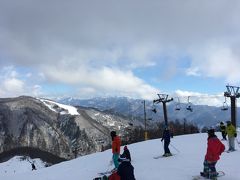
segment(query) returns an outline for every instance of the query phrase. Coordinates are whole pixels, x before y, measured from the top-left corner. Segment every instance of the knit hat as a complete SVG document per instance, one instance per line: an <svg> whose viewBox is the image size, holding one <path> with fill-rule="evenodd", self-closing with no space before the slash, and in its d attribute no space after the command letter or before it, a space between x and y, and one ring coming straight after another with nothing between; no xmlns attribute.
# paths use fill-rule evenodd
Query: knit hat
<svg viewBox="0 0 240 180"><path fill-rule="evenodd" d="M111 133L111 137L115 137L116 135L116 131L111 131L110 135Z"/></svg>
<svg viewBox="0 0 240 180"><path fill-rule="evenodd" d="M215 130L213 129L209 129L208 131L208 135L211 136L215 135Z"/></svg>

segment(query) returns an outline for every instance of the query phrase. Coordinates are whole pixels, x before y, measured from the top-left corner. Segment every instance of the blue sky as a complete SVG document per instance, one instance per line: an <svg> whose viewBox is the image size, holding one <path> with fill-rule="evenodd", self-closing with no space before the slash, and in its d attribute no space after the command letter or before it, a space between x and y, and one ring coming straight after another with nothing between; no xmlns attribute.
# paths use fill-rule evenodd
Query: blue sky
<svg viewBox="0 0 240 180"><path fill-rule="evenodd" d="M55 97L70 96L80 98L87 98L103 96L127 96L133 98L153 99L157 93L165 93L177 96L213 96L221 94L225 91L227 84L239 86L240 82L240 30L239 13L240 1L206 0L199 1L191 0L181 1L177 0L163 1L155 0L149 1L143 0L101 1L87 0L57 1L59 0L46 1L14 0L6 1L0 0L0 97L12 97L22 95L27 95L41 97Z"/></svg>

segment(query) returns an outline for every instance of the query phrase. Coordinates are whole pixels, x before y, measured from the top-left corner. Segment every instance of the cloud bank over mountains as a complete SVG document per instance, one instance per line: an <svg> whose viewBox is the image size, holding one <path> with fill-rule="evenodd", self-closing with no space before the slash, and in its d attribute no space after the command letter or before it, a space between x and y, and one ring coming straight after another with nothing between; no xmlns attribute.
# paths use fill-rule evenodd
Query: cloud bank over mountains
<svg viewBox="0 0 240 180"><path fill-rule="evenodd" d="M83 97L110 95L128 96L138 98L151 99L158 93L163 91L161 84L165 83L164 79L174 82L175 78L181 75L184 79L189 77L218 79L224 84L228 83L239 84L240 70L240 30L239 14L240 2L236 1L187 1L146 1L140 0L126 1L98 1L86 0L68 2L52 0L35 2L28 0L19 1L11 0L0 2L0 64L2 68L0 72L0 96L14 96L24 94L29 94L38 96L45 95L61 95L68 94ZM183 91L189 91L187 85L177 88ZM161 83L157 83L152 79L161 79ZM173 93L178 89L172 89Z"/></svg>

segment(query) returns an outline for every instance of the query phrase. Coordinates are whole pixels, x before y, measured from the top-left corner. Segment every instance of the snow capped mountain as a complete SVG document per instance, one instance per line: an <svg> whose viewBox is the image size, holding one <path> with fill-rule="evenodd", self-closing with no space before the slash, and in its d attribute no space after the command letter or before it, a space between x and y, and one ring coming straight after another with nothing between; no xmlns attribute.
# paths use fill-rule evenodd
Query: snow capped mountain
<svg viewBox="0 0 240 180"><path fill-rule="evenodd" d="M170 149L174 156L164 158L154 159L154 157L163 154L163 148L160 139L146 141L129 145L128 148L131 153L135 176L137 180L191 180L193 175L198 175L203 169L203 162L206 151L207 143L207 133L202 133L200 134L195 134L179 136L174 136L171 140ZM83 156L73 160L60 163L47 168L42 168L36 171L20 172L14 174L0 173L0 179L7 180L61 180L72 179L91 180L96 177L97 177L99 172L103 172L113 168L113 164L110 163L112 153L110 149L103 152L96 153L89 155ZM216 166L217 171L224 171L226 175L218 179L225 180L239 180L240 174L239 168L240 156L240 147L236 144L237 151L230 153L223 152ZM225 145L226 149L228 148L227 141L222 141ZM2 165L0 163L0 172L6 164ZM19 170L23 168L24 164L18 166ZM220 133L216 133L220 139ZM123 146L120 151L123 152ZM29 164L25 165L29 167Z"/></svg>
<svg viewBox="0 0 240 180"><path fill-rule="evenodd" d="M228 121L231 117L230 109L228 106L228 110L223 111L219 106L198 105L191 103L180 103L173 101L167 104L168 118L171 122L172 121L178 120L183 122L185 120L201 127L206 126L214 126L222 121ZM91 107L96 108L100 110L122 115L128 117L133 120L137 120L143 123L144 117L144 113L143 100L137 99L130 99L126 97L110 97L106 98L99 98L87 99L81 100L83 99L66 98L59 100L60 103L77 106ZM146 101L146 109L147 119L153 119L153 124L157 121L164 121L162 103L154 105L152 101ZM237 124L240 125L240 116L237 116ZM191 105L192 111L187 110L187 105ZM237 114L240 114L240 108L237 108ZM156 108L157 113L152 113L154 108ZM176 107L180 108L180 110L176 110ZM151 124L151 121L148 122Z"/></svg>

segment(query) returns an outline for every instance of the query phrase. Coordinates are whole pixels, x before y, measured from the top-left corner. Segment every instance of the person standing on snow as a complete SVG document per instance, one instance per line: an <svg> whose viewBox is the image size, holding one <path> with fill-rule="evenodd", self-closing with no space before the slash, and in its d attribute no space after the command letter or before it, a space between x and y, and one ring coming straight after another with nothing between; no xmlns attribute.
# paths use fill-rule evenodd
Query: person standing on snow
<svg viewBox="0 0 240 180"><path fill-rule="evenodd" d="M32 167L32 171L37 169L36 168L36 167L32 161L31 165Z"/></svg>
<svg viewBox="0 0 240 180"><path fill-rule="evenodd" d="M166 157L168 156L172 156L172 155L169 149L170 140L172 136L172 133L171 135L170 131L168 127L164 127L166 128L164 129L161 141L165 140L164 141L164 155L162 155Z"/></svg>
<svg viewBox="0 0 240 180"><path fill-rule="evenodd" d="M226 127L224 123L222 122L220 122L220 130L222 134L222 138L224 138L221 140L228 140L226 138L227 132L226 131Z"/></svg>
<svg viewBox="0 0 240 180"><path fill-rule="evenodd" d="M232 125L231 121L227 121L227 126L226 130L228 137L229 148L228 151L235 151L235 137L237 137L237 135L236 128Z"/></svg>
<svg viewBox="0 0 240 180"><path fill-rule="evenodd" d="M217 162L220 158L220 156L225 149L225 147L223 143L219 140L215 134L215 133L214 129L210 129L209 131L208 129L208 136L207 147L207 151L205 156L204 163L203 162L204 167L203 172L200 172L200 174L201 176L209 178L215 180L217 179L217 172L215 166Z"/></svg>
<svg viewBox="0 0 240 180"><path fill-rule="evenodd" d="M119 136L116 135L116 131L111 131L110 136L111 134L112 142L112 148L113 158L112 156L114 164L114 165L116 169L118 168L119 164L118 160L120 153L121 140Z"/></svg>

